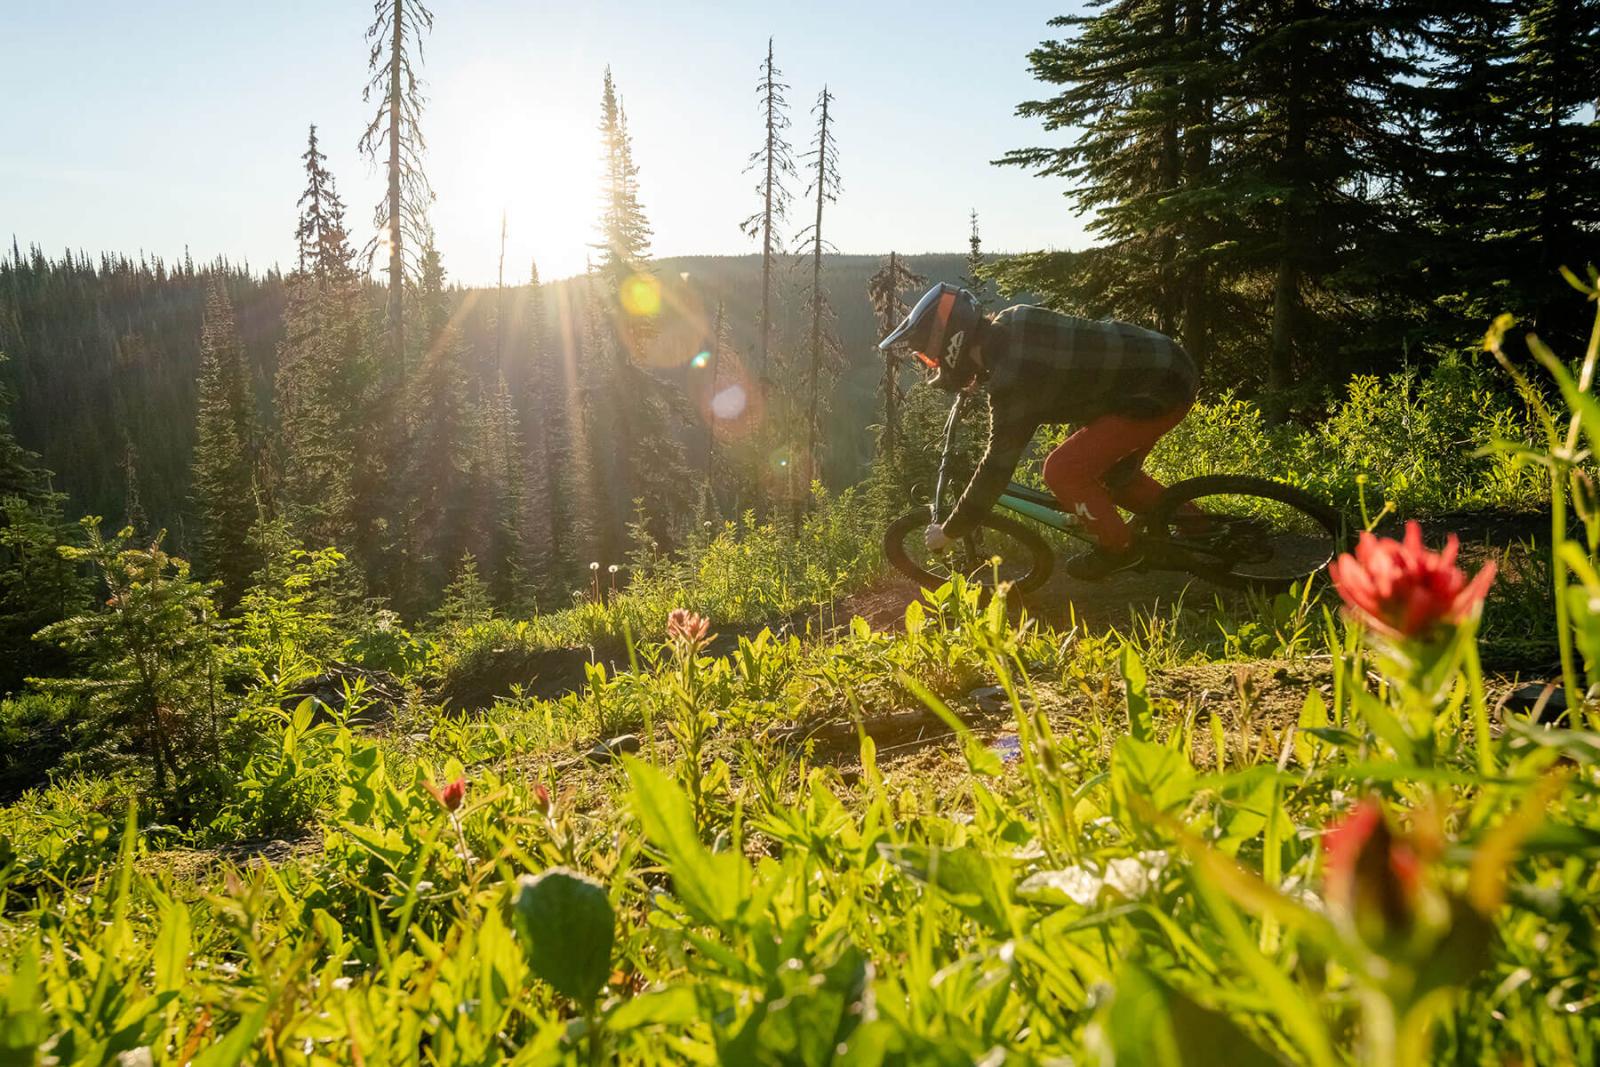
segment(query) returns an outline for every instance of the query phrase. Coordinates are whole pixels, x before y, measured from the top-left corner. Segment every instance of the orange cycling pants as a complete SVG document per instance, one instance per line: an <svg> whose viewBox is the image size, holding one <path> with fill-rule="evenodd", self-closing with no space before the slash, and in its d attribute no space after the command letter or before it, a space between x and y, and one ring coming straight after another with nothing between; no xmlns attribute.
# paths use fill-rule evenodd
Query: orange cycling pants
<svg viewBox="0 0 1600 1067"><path fill-rule="evenodd" d="M1102 547L1119 551L1131 547L1132 533L1117 509L1122 508L1141 514L1153 508L1164 487L1142 470L1142 464L1155 443L1185 417L1191 405L1186 403L1168 412L1147 418L1107 415L1094 419L1068 437L1045 458L1042 479L1069 514L1076 514Z"/></svg>

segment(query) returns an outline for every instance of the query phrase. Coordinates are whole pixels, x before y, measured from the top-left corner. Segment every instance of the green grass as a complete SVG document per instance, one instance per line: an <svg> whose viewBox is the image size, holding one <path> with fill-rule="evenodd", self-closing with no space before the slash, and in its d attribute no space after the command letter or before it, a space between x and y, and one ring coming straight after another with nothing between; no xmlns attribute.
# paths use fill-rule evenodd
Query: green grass
<svg viewBox="0 0 1600 1067"><path fill-rule="evenodd" d="M949 588L911 611L902 636L854 629L834 642L745 640L734 655L712 659L652 642L638 649L639 668L557 701L504 700L485 715L372 734L312 720L309 707L279 719L245 777L274 782L289 752L297 763L286 788L311 811L309 853L271 863L150 851L161 838L120 829L122 798L79 780L5 810L0 1035L21 1048L47 1038L62 1061L107 1058L145 1045L158 1061L233 1047L263 1062L434 1060L822 1062L842 1047L847 1062L970 1062L1001 1053L1020 1061L1089 1060L1110 1049L1133 1062L1157 1062L1163 1041L1207 1041L1250 1059L1339 1063L1360 1055L1376 971L1399 965L1339 931L1313 903L1323 882L1322 830L1360 794L1374 789L1405 812L1409 829L1443 835L1425 878L1444 919L1417 917L1412 935L1437 949L1474 922L1460 901L1505 882L1504 900L1483 915L1494 936L1465 943L1442 981L1426 1046L1435 1058L1473 1062L1518 1048L1529 1062L1587 1061L1597 1034L1581 1003L1600 966L1591 941L1600 819L1594 800L1600 737L1576 730L1549 740L1514 724L1495 739L1474 736L1467 676L1458 676L1433 721L1376 727L1376 708L1404 709L1349 659L1329 697L1307 703L1300 734L1246 686L1205 699L1164 697L1122 640L1050 633ZM967 691L993 681L1007 687L1014 711L983 719L920 756L879 752L872 725L909 706L972 716ZM856 717L857 740L810 750L763 740L773 723ZM572 758L572 741L653 725L638 762L598 767ZM1539 788L1542 819L1498 860L1495 841ZM562 866L585 879L529 897L517 877ZM423 786L463 775L466 804L448 813ZM602 968L578 963L610 933ZM1325 635L1342 659L1354 648L1337 628ZM1009 762L989 741L1015 734ZM1496 773L1476 770L1486 745ZM1558 757L1577 765L1552 779Z"/></svg>

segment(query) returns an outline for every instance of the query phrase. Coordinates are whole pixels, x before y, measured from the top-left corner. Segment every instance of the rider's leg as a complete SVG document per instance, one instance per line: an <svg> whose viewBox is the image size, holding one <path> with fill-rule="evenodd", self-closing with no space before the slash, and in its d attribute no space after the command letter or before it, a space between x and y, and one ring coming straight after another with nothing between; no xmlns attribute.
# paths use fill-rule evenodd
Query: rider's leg
<svg viewBox="0 0 1600 1067"><path fill-rule="evenodd" d="M1126 456L1114 464L1103 480L1114 503L1121 509L1140 515L1153 510L1166 487L1142 469L1152 447L1145 447ZM1186 406L1158 417L1154 421L1163 421L1168 424L1156 433L1157 439L1178 424L1187 414L1190 406Z"/></svg>
<svg viewBox="0 0 1600 1067"><path fill-rule="evenodd" d="M1188 405L1147 419L1107 414L1080 428L1044 459L1043 479L1068 513L1078 515L1100 546L1112 552L1124 552L1131 547L1131 534L1105 484L1108 475L1123 461L1147 454L1159 438L1181 421ZM1119 485L1117 495L1131 504L1149 504L1162 489L1154 480L1138 471L1127 486Z"/></svg>

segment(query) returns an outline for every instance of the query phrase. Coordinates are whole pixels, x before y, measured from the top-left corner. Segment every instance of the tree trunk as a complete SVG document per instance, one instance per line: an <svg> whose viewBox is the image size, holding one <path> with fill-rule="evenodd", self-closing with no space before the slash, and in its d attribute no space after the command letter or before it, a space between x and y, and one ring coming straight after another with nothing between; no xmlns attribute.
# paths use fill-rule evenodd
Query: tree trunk
<svg viewBox="0 0 1600 1067"><path fill-rule="evenodd" d="M1191 221L1183 242L1185 262L1182 278L1182 344L1202 372L1209 358L1209 335L1208 268L1203 256L1211 241L1210 218L1202 216ZM1206 180L1211 161L1213 135L1210 130L1213 102L1199 90L1194 88L1189 94L1186 104L1184 143L1184 188L1193 191ZM1215 0L1188 0L1184 36L1190 52L1188 62L1197 60L1194 54L1215 16Z"/></svg>
<svg viewBox="0 0 1600 1067"><path fill-rule="evenodd" d="M825 90L821 109L819 139L817 193L815 212L812 291L811 352L808 380L808 435L805 470L806 477L802 492L809 494L811 484L817 478L818 436L818 421L820 394L820 372L823 352L821 271L823 251L822 223L827 181L827 150L828 102Z"/></svg>
<svg viewBox="0 0 1600 1067"><path fill-rule="evenodd" d="M715 504L715 465L717 417L716 411L717 379L724 322L724 302L719 301L711 345L709 349L708 364L709 379L707 413L706 458L705 472L707 491L711 500Z"/></svg>
<svg viewBox="0 0 1600 1067"><path fill-rule="evenodd" d="M390 249L389 266L389 312L392 356L402 389L406 379L405 340L403 318L403 296L404 268L401 219L401 146L403 26L404 22L404 0L394 0L389 83L388 176L388 198Z"/></svg>
<svg viewBox="0 0 1600 1067"><path fill-rule="evenodd" d="M1278 260L1274 290L1268 370L1268 411L1275 422L1287 417L1289 404L1286 393L1293 384L1294 370L1293 363L1298 322L1301 275L1299 250L1302 185L1308 180L1305 164L1308 131L1305 103L1300 91L1301 61L1298 33L1292 33L1289 39L1283 83L1286 124L1282 167L1288 194L1279 214L1278 231ZM1298 24L1302 18L1302 0L1295 0L1291 9L1291 23Z"/></svg>
<svg viewBox="0 0 1600 1067"><path fill-rule="evenodd" d="M892 352L885 353L884 398L884 427L882 448L885 465L891 476L898 470L897 454L898 450L897 424L898 420L898 357ZM887 296L885 326L884 335L894 328L896 314L899 270L897 254L891 251L889 265L890 291Z"/></svg>
<svg viewBox="0 0 1600 1067"><path fill-rule="evenodd" d="M1160 285L1158 312L1158 330L1171 336L1176 330L1179 302L1176 262L1179 248L1175 227L1169 223L1162 225L1156 247ZM1169 108L1167 120L1162 128L1160 156L1156 180L1160 196L1170 195L1178 187L1181 171L1181 151L1179 129L1179 109ZM1177 0L1163 0L1161 11L1161 45L1170 63L1177 38ZM1162 78L1163 86L1169 95L1176 87L1176 77L1169 72Z"/></svg>

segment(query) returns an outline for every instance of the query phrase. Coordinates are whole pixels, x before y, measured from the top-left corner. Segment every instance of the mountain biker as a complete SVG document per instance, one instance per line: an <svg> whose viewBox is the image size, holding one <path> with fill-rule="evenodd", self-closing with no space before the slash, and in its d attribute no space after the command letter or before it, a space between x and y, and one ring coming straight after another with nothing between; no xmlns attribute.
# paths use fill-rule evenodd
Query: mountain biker
<svg viewBox="0 0 1600 1067"><path fill-rule="evenodd" d="M1179 344L1162 334L1123 322L1082 319L1037 306L1017 305L987 317L970 291L942 282L926 292L903 322L879 343L882 350L904 344L934 375L931 383L950 392L986 387L990 409L990 427L986 451L959 501L942 523L929 524L924 535L928 550L937 552L968 533L999 499L1038 427L1050 423L1073 423L1080 427L1044 459L1043 479L1069 515L1076 515L1096 541L1096 548L1067 562L1067 572L1078 579L1097 580L1141 564L1142 556L1117 507L1139 514L1152 508L1163 487L1141 469L1154 443L1181 421L1193 403L1198 383L1197 368Z"/></svg>

